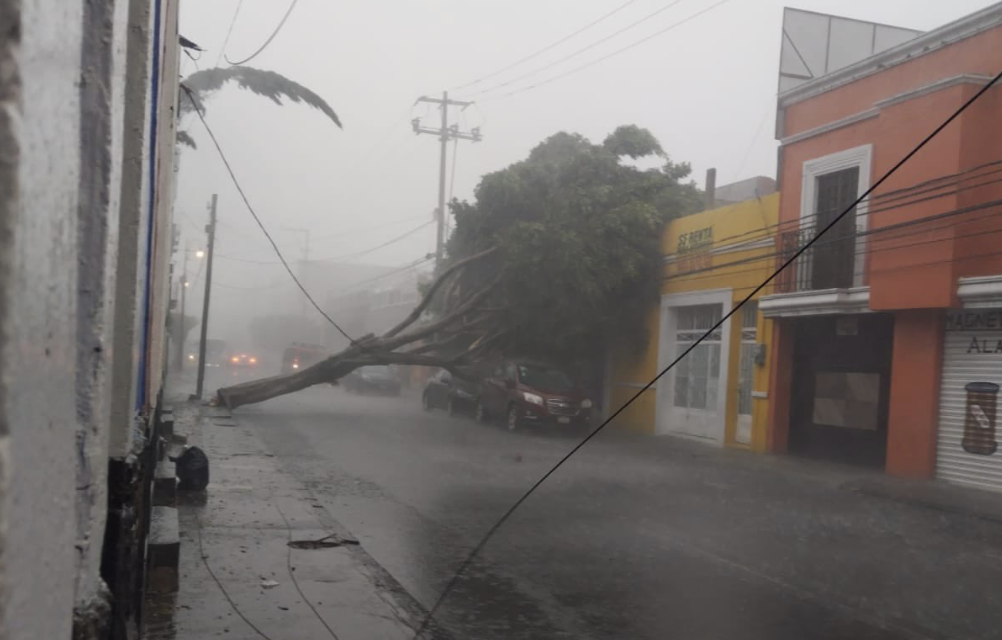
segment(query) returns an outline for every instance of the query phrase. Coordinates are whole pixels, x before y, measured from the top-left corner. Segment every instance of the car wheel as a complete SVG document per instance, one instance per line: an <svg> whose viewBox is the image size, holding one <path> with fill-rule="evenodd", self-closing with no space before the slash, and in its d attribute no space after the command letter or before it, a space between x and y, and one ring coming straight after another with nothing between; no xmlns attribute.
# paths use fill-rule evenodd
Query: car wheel
<svg viewBox="0 0 1002 640"><path fill-rule="evenodd" d="M489 420L489 416L485 407L482 402L478 400L476 404L475 413L475 421L481 424L486 424Z"/></svg>
<svg viewBox="0 0 1002 640"><path fill-rule="evenodd" d="M515 430L519 425L518 411L516 405L511 405L508 410L507 419L507 428L510 430Z"/></svg>
<svg viewBox="0 0 1002 640"><path fill-rule="evenodd" d="M427 392L422 394L422 408L426 411L431 411L432 407L428 393Z"/></svg>

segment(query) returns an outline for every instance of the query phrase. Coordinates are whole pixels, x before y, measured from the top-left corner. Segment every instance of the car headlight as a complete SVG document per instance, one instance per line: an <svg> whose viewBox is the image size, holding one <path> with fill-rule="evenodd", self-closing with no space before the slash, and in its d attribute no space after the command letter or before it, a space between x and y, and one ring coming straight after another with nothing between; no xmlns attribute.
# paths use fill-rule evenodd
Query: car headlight
<svg viewBox="0 0 1002 640"><path fill-rule="evenodd" d="M297 363L293 363L292 366L293 369L299 369L299 364Z"/></svg>
<svg viewBox="0 0 1002 640"><path fill-rule="evenodd" d="M544 401L542 397L536 394L527 392L523 392L523 397L525 401L535 405L544 406Z"/></svg>
<svg viewBox="0 0 1002 640"><path fill-rule="evenodd" d="M591 400L590 399L586 399L582 401L581 406L582 409L588 409L592 408L593 404Z"/></svg>
<svg viewBox="0 0 1002 640"><path fill-rule="evenodd" d="M255 357L252 357L248 359L251 364L256 364L257 362L257 358Z"/></svg>

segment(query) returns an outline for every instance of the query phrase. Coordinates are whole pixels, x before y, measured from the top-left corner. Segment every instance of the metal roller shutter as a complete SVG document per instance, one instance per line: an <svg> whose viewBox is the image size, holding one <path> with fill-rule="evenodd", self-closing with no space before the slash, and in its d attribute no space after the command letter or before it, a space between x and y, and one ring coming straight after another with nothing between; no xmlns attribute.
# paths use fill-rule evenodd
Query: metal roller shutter
<svg viewBox="0 0 1002 640"><path fill-rule="evenodd" d="M940 401L936 475L945 481L1002 491L1002 454L999 450L998 438L1002 437L1002 424L997 428L997 405L1002 377L1002 311L952 312L948 319L945 339Z"/></svg>

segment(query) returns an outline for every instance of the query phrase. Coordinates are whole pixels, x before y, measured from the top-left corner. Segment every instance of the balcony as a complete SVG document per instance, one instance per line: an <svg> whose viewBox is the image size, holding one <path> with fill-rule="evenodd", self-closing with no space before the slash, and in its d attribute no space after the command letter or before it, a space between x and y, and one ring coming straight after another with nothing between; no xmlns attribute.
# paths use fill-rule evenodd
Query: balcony
<svg viewBox="0 0 1002 640"><path fill-rule="evenodd" d="M766 317L773 317L859 313L869 311L869 288L865 283L863 252L865 244L852 218L847 216L846 220L833 227L819 240L809 247L778 275L775 281L775 293L762 299L760 307ZM784 264L816 235L818 227L812 225L777 234L777 267Z"/></svg>

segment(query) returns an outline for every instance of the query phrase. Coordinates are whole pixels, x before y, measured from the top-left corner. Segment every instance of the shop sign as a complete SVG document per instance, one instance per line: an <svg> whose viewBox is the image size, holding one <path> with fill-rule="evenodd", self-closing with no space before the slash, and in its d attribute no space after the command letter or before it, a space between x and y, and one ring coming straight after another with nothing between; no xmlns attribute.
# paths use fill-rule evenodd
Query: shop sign
<svg viewBox="0 0 1002 640"><path fill-rule="evenodd" d="M713 226L684 233L679 235L677 247L677 272L682 273L687 273L711 267L712 263L712 256L709 251L713 244Z"/></svg>

